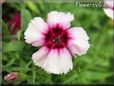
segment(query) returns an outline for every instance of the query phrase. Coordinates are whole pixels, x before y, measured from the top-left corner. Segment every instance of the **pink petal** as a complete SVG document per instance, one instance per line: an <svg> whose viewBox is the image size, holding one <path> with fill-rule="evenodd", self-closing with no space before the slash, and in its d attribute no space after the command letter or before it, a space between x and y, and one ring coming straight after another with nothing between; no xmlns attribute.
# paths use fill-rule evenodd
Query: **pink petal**
<svg viewBox="0 0 114 86"><path fill-rule="evenodd" d="M43 48L40 48L37 52L32 55L32 59L35 65L36 65L43 68L43 65L46 59L47 53L50 51L45 47L41 47Z"/></svg>
<svg viewBox="0 0 114 86"><path fill-rule="evenodd" d="M114 6L114 1L112 0L104 0L104 5L107 7L113 8Z"/></svg>
<svg viewBox="0 0 114 86"><path fill-rule="evenodd" d="M113 16L114 12L113 14L114 10L114 2L113 1L105 0L104 4L107 6L107 7L103 9L106 15L111 18L114 19L114 16L113 18L114 14Z"/></svg>
<svg viewBox="0 0 114 86"><path fill-rule="evenodd" d="M74 19L74 16L70 13L59 12L57 11L53 11L49 13L48 14L47 21L50 27L56 27L54 26L59 25L63 27L64 28L69 28L70 26L71 21L75 20Z"/></svg>
<svg viewBox="0 0 114 86"><path fill-rule="evenodd" d="M50 73L58 74L62 74L62 73L66 74L69 70L73 68L71 55L70 55L69 51L65 48L64 48L59 51L56 49L51 49L51 50L46 58L47 58L44 65L44 70Z"/></svg>
<svg viewBox="0 0 114 86"><path fill-rule="evenodd" d="M26 36L24 37L26 42L29 43L30 43L34 46L41 46L43 44L44 40L43 41L44 37L42 33L47 30L48 26L47 25L43 20L42 18L38 17L37 17L32 20L31 21L28 26L28 27L25 32L24 35Z"/></svg>
<svg viewBox="0 0 114 86"><path fill-rule="evenodd" d="M70 42L69 48L73 55L75 54L80 55L85 54L89 48L90 46L88 39L89 41L89 37L88 37L86 32L85 32L83 28L79 27L75 27L68 30L68 31L70 35L70 36L72 39Z"/></svg>

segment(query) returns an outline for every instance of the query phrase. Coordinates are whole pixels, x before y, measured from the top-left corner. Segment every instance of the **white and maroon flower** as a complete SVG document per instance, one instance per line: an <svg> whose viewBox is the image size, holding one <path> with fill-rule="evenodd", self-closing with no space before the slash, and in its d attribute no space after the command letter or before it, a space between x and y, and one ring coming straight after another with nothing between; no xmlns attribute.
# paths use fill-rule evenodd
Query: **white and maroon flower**
<svg viewBox="0 0 114 86"><path fill-rule="evenodd" d="M111 18L114 19L113 15L114 17L114 1L113 0L111 1L112 0L108 1L110 0L105 0L104 3L105 8L103 9L106 15Z"/></svg>
<svg viewBox="0 0 114 86"><path fill-rule="evenodd" d="M72 21L74 20L74 16L70 13L59 12L57 11L53 11L49 13L48 12L47 21L46 23L41 17L37 17L32 20L31 21L28 26L24 34L25 36L25 40L26 42L31 44L34 46L42 46L37 52L33 54L32 59L35 64L36 65L42 68L49 73L60 74L64 73L65 75L70 69L71 71L73 67L72 60L72 56L76 55L80 55L85 54L90 46L89 41L88 43L89 38L86 33L82 27L76 27L70 28L71 22Z"/></svg>

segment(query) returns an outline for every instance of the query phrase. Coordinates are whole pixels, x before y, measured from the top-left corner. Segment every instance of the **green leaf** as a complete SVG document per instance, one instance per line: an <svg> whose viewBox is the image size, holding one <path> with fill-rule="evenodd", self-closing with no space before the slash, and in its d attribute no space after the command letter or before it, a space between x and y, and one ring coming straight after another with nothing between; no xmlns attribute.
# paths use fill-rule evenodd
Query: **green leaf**
<svg viewBox="0 0 114 86"><path fill-rule="evenodd" d="M3 43L3 52L16 51L22 51L24 47L24 43L22 42L17 42L19 41L15 42Z"/></svg>
<svg viewBox="0 0 114 86"><path fill-rule="evenodd" d="M20 41L20 40L22 36L22 30L18 31L16 35L18 40Z"/></svg>
<svg viewBox="0 0 114 86"><path fill-rule="evenodd" d="M86 76L86 79L93 80L101 80L106 78L112 76L112 72L106 72L94 71L86 71L82 73L85 78Z"/></svg>
<svg viewBox="0 0 114 86"><path fill-rule="evenodd" d="M74 74L72 74L72 76L65 80L63 83L69 83L76 79L78 76L78 74L76 73Z"/></svg>
<svg viewBox="0 0 114 86"><path fill-rule="evenodd" d="M12 58L4 67L6 68L14 64L14 63L16 59L14 58Z"/></svg>
<svg viewBox="0 0 114 86"><path fill-rule="evenodd" d="M27 72L29 67L32 62L33 61L29 61L28 64L25 65L25 72Z"/></svg>
<svg viewBox="0 0 114 86"><path fill-rule="evenodd" d="M2 29L3 27L2 31L4 36L9 36L10 34L9 29L7 25L3 20L2 22Z"/></svg>
<svg viewBox="0 0 114 86"><path fill-rule="evenodd" d="M37 13L39 13L39 9L38 11L36 4L31 1L26 1L25 3L28 8L33 11L33 13L39 14Z"/></svg>
<svg viewBox="0 0 114 86"><path fill-rule="evenodd" d="M45 3L41 0L37 0L38 4L38 6L39 6L41 10L45 10L46 8L45 7Z"/></svg>
<svg viewBox="0 0 114 86"><path fill-rule="evenodd" d="M16 3L14 4L15 3L10 3L9 6L13 8L15 8L15 9L20 11L21 9L21 4Z"/></svg>
<svg viewBox="0 0 114 86"><path fill-rule="evenodd" d="M21 72L20 71L19 76L20 80L22 81L26 80L27 76L25 73Z"/></svg>
<svg viewBox="0 0 114 86"><path fill-rule="evenodd" d="M33 83L35 83L36 73L36 71L32 71L33 79Z"/></svg>
<svg viewBox="0 0 114 86"><path fill-rule="evenodd" d="M18 71L22 71L22 72L26 70L24 69L26 68L22 67L17 66L19 67L13 67L13 66L6 68L3 64L3 71L9 71L7 72ZM29 68L28 71L33 71L33 68Z"/></svg>
<svg viewBox="0 0 114 86"><path fill-rule="evenodd" d="M23 8L21 11L21 27L24 31L26 29L29 23L32 18L30 13L27 9Z"/></svg>

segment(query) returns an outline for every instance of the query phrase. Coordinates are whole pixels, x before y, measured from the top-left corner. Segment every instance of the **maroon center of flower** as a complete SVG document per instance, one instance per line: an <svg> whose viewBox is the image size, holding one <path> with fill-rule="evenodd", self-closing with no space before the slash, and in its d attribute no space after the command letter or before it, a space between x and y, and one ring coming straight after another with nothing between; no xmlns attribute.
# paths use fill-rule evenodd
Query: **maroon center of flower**
<svg viewBox="0 0 114 86"><path fill-rule="evenodd" d="M53 28L48 28L50 29L46 32L48 33L43 34L45 35L45 40L44 38L45 42L45 45L49 48L54 48L55 50L55 48L59 49L62 48L67 47L69 39L71 38L69 37L67 29L64 29L58 25L57 26Z"/></svg>
<svg viewBox="0 0 114 86"><path fill-rule="evenodd" d="M113 5L112 10L114 10L114 6Z"/></svg>
<svg viewBox="0 0 114 86"><path fill-rule="evenodd" d="M112 6L109 6L110 9L114 10L114 6L110 7Z"/></svg>

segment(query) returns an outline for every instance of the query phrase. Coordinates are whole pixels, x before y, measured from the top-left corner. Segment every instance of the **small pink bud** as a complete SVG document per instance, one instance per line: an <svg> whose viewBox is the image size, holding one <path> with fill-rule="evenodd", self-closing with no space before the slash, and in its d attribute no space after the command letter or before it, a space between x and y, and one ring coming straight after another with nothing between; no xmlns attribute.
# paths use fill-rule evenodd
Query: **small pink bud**
<svg viewBox="0 0 114 86"><path fill-rule="evenodd" d="M20 31L20 25L21 27L20 23L21 25L20 21L21 23L20 17L21 19L20 13L18 13L14 14L14 16L8 21L8 25L10 29L11 34L14 35L16 34L19 29Z"/></svg>
<svg viewBox="0 0 114 86"><path fill-rule="evenodd" d="M17 79L17 72L12 72L8 74L4 77L4 80L9 81L13 81Z"/></svg>

